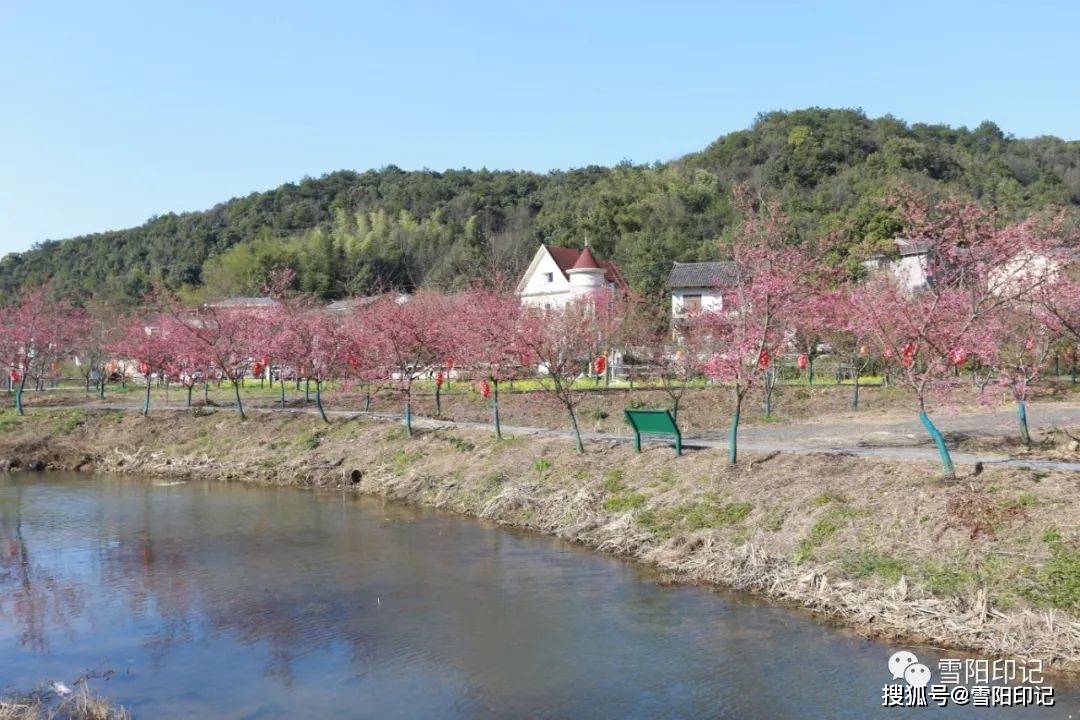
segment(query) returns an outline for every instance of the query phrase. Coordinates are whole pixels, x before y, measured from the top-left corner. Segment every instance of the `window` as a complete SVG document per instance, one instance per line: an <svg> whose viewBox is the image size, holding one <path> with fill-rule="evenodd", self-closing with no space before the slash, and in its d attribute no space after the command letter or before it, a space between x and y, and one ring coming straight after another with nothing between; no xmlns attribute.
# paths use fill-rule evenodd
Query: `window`
<svg viewBox="0 0 1080 720"><path fill-rule="evenodd" d="M692 295L684 295L682 298L682 312L687 313L698 312L702 306L702 295L698 294L694 294Z"/></svg>
<svg viewBox="0 0 1080 720"><path fill-rule="evenodd" d="M549 284L553 282L553 272L543 273L543 282Z"/></svg>

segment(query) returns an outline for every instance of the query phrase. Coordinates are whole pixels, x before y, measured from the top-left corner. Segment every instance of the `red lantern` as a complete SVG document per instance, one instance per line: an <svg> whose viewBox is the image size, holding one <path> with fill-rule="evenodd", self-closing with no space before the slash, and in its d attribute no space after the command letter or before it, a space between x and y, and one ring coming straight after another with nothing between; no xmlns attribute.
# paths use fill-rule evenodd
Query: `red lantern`
<svg viewBox="0 0 1080 720"><path fill-rule="evenodd" d="M437 371L435 375L435 382L437 387L441 387L444 382L444 375L442 371Z"/></svg>
<svg viewBox="0 0 1080 720"><path fill-rule="evenodd" d="M600 355L596 357L594 364L594 370L596 375L600 376L604 374L606 370L607 362L606 356Z"/></svg>
<svg viewBox="0 0 1080 720"><path fill-rule="evenodd" d="M902 355L901 360L903 366L909 368L913 365L914 357L917 352L917 346L913 343L907 343L900 347L901 355Z"/></svg>
<svg viewBox="0 0 1080 720"><path fill-rule="evenodd" d="M9 372L9 378L12 383L17 383L21 381L21 374L17 370L13 370Z"/></svg>
<svg viewBox="0 0 1080 720"><path fill-rule="evenodd" d="M141 375L147 375L150 373L151 369L149 364L145 362L139 362L138 369Z"/></svg>
<svg viewBox="0 0 1080 720"><path fill-rule="evenodd" d="M263 366L260 362L255 362L252 366L252 370L253 376L259 377L258 376L262 375L263 370Z"/></svg>
<svg viewBox="0 0 1080 720"><path fill-rule="evenodd" d="M797 361L798 367L802 370L806 370L809 366L809 357L805 354L799 354Z"/></svg>
<svg viewBox="0 0 1080 720"><path fill-rule="evenodd" d="M771 361L771 356L766 348L760 352L757 365L760 370L765 370L769 365Z"/></svg>
<svg viewBox="0 0 1080 720"><path fill-rule="evenodd" d="M487 380L485 380L480 382L480 392L483 398L486 399L490 396L491 392L491 388Z"/></svg>

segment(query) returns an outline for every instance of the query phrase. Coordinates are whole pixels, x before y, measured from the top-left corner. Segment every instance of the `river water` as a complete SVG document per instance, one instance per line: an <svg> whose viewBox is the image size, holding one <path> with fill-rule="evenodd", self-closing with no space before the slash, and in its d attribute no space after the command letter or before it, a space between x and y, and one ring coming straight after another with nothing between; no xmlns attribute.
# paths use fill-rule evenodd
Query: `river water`
<svg viewBox="0 0 1080 720"><path fill-rule="evenodd" d="M820 624L801 612L765 604L737 594L658 586L642 568L547 538L505 530L438 512L394 506L348 494L194 482L173 484L103 476L25 474L0 477L0 689L28 689L47 679L70 681L89 670L91 689L127 706L137 718L477 718L661 718L1080 717L1080 693L1057 682L1054 709L881 708L882 686L891 680L885 663L897 647L874 643ZM943 654L922 648L910 648L932 669Z"/></svg>

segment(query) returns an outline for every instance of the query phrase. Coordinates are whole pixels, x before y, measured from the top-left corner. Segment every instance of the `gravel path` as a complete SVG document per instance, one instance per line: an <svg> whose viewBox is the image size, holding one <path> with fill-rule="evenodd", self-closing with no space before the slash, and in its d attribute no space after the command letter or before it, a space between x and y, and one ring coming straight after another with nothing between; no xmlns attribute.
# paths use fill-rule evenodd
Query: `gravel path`
<svg viewBox="0 0 1080 720"><path fill-rule="evenodd" d="M874 420L853 415L837 420L776 425L750 426L740 429L739 450L753 452L818 453L851 455L905 461L938 462L937 453L918 420ZM988 412L972 414L938 414L933 419L948 439L955 440L959 436L1006 437L1016 435L1016 421L1013 412ZM952 452L954 463L996 465L1080 472L1080 462L1035 459L988 453ZM1029 420L1033 436L1059 425L1080 425L1080 405L1058 403L1029 407ZM684 439L684 447L727 448L726 431L713 431ZM571 438L572 431L502 424L504 433L511 435L536 435ZM413 425L419 428L447 428L460 427L491 428L487 423L457 422L414 416ZM401 415L387 413L327 410L327 416L346 419L369 417L391 422L401 422ZM141 412L141 406L131 404L77 405L60 407L118 410L128 412ZM582 431L585 440L631 442L632 436ZM315 414L316 408L292 408L285 410L244 406L249 414L287 412ZM151 410L187 411L186 407L173 404L168 406L158 405Z"/></svg>

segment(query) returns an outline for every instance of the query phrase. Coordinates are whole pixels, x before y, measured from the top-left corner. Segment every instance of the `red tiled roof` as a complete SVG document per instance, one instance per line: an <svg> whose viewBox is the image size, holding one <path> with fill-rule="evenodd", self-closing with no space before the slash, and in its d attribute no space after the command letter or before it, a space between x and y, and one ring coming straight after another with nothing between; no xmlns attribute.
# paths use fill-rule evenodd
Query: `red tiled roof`
<svg viewBox="0 0 1080 720"><path fill-rule="evenodd" d="M601 267L605 269L605 279L623 289L629 287L622 275L617 263L608 260L598 261L587 248L585 252L572 248L548 245L544 245L565 276L568 270L578 267ZM591 259L594 264L578 266L579 258L587 253L587 259Z"/></svg>
<svg viewBox="0 0 1080 720"><path fill-rule="evenodd" d="M580 253L572 269L600 269L590 249L586 246Z"/></svg>

